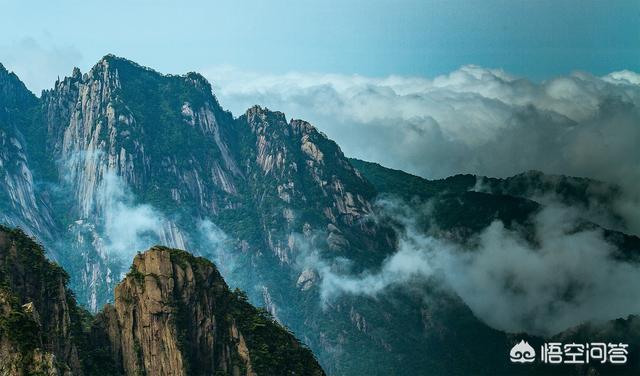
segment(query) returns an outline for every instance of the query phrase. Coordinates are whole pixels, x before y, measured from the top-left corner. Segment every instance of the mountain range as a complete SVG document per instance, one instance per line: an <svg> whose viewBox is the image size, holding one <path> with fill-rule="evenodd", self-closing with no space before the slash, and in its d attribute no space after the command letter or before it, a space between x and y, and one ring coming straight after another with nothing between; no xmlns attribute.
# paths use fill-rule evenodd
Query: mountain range
<svg viewBox="0 0 640 376"><path fill-rule="evenodd" d="M616 262L637 266L640 238L626 233L624 220L614 214L613 202L620 193L616 186L590 179L548 175L533 171L503 179L459 175L440 180L428 180L369 162L347 158L337 144L305 120L288 120L283 113L256 106L237 117L222 108L206 79L199 74L165 75L122 58L107 54L86 74L77 69L37 97L16 76L0 66L0 222L19 228L46 248L48 257L68 271L70 291L59 286L56 300L71 308L65 331L79 330L90 321L102 340L101 357L117 373L135 374L143 368L150 374L171 374L173 368L192 374L253 374L283 374L282 359L301 372L322 372L302 346L279 326L284 325L311 350L326 373L340 375L503 374L637 372L640 364L633 354L625 367L587 366L525 366L508 362L509 349L525 337L539 346L545 338L584 339L597 332L600 340L627 341L632 348L640 344L637 318L633 315L614 322L587 323L552 333L513 331L484 317L481 311L458 291L445 288L432 279L409 275L408 283L390 283L380 290L361 281L384 271L388 261L404 246L408 229L473 250L481 234L496 221L534 247L542 243L535 218L548 207L556 205L589 209L584 213L607 213L607 222L585 214L567 233L598 233L614 250ZM87 371L79 343L62 349L50 339L61 335L45 324L28 349L45 348L32 356L49 363L51 353L75 373ZM12 284L13 309L27 316L25 304L34 303L41 317L48 316L31 292L20 293ZM178 322L139 322L138 312L163 312ZM214 331L200 321L190 321L191 317L223 317ZM170 335L158 335L162 342L145 337L152 328L169 328ZM4 229L13 242L29 243L23 235ZM264 325L279 339L268 348ZM570 301L573 290L558 295ZM230 292L226 283L247 293ZM203 258L196 258L175 249L183 249ZM162 244L142 254L135 253Z"/></svg>

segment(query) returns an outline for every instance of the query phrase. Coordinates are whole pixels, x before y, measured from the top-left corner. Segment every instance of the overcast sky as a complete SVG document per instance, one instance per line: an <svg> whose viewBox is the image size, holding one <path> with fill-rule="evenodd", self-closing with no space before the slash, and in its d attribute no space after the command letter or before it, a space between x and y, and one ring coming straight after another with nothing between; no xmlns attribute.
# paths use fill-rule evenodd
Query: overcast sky
<svg viewBox="0 0 640 376"><path fill-rule="evenodd" d="M582 70L601 75L621 69L640 70L640 1L560 0L481 0L401 0L195 1L138 0L120 1L10 1L0 0L0 62L17 72L34 92L51 86L57 75L67 75L76 64L85 72L104 54L115 53L164 72L179 73L224 65L264 73L280 74L292 71L303 72L354 74L370 76L402 75L431 77L450 72L466 64L503 69L514 74L538 80Z"/></svg>

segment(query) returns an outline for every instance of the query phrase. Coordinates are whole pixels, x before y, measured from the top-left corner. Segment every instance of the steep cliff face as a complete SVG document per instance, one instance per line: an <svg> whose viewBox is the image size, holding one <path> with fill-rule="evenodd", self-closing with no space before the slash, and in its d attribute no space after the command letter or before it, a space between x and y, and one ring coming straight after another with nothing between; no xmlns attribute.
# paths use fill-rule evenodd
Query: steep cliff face
<svg viewBox="0 0 640 376"><path fill-rule="evenodd" d="M33 174L33 156L30 149L37 147L28 145L20 130L29 129L32 123L37 121L39 101L24 85L15 74L8 72L0 63L0 167L1 171L0 178L0 206L1 210L0 217L2 223L20 226L30 233L39 235L43 240L51 240L54 225L49 207L37 190L35 186Z"/></svg>
<svg viewBox="0 0 640 376"><path fill-rule="evenodd" d="M285 114L254 106L237 120L238 128L246 130L243 136L242 163L250 190L268 246L282 263L292 263L296 255L295 235L308 235L313 231L320 231L332 234L329 240L334 250L347 251L350 242L343 236L343 231L356 225L367 215L372 213L371 200L375 193L374 189L349 163L338 146L310 124L301 120L286 121ZM363 234L363 228L353 228L356 237Z"/></svg>
<svg viewBox="0 0 640 376"><path fill-rule="evenodd" d="M208 261L179 250L157 247L137 256L128 275L115 291L115 305L108 305L94 318L77 306L74 297L66 287L68 277L60 267L46 260L43 249L20 231L1 227L0 232L0 374L6 375L183 375L325 375L311 352L271 318L266 312L250 306L244 293L230 291L215 267Z"/></svg>
<svg viewBox="0 0 640 376"><path fill-rule="evenodd" d="M58 189L44 189L58 206L58 233L63 233L67 248L59 259L72 270L72 284L78 288L78 298L95 311L102 302L110 300L111 291L123 271L111 245L115 242L109 228L113 221L120 220L118 209L134 202L151 206L157 218L153 229L145 228L145 236L154 243L206 253L196 230L202 221L212 221L232 237L245 262L268 270L273 269L272 257L280 264L291 265L295 263L301 245L295 239L320 235L334 254L346 256L355 251L367 254L367 259L382 259L385 253L377 250L380 230L363 219L372 212L370 200L376 191L350 164L336 144L306 122L298 120L287 121L283 114L255 107L236 120L221 108L204 77L194 73L181 76L164 75L124 59L107 55L85 75L76 69L42 96L42 129L30 130L33 140L44 140L40 147L52 156L54 173L50 180ZM260 271L250 285L258 285L273 307L282 304L277 287L266 281L260 281Z"/></svg>
<svg viewBox="0 0 640 376"><path fill-rule="evenodd" d="M214 216L223 209L237 206L237 179L241 174L229 149L230 142L223 126L232 121L231 115L222 110L213 96L209 85L200 75L165 76L127 60L107 55L84 76L77 68L71 76L56 83L54 89L43 93L42 104L46 134L44 148L56 162L57 182L63 188L56 201L65 203L63 223L74 254L67 258L74 270L81 270L81 279L73 285L89 286L85 291L79 291L79 296L95 311L100 303L108 299L121 271L112 257L107 226L114 221L125 192L132 192L133 197L168 215L166 219L160 220L150 236L154 241L180 248L194 248L184 227L193 228L194 218ZM178 225L173 218L180 217L188 224Z"/></svg>
<svg viewBox="0 0 640 376"><path fill-rule="evenodd" d="M213 264L202 258L196 258L183 251L161 247L156 247L136 257L129 273L122 283L116 288L114 306L107 306L99 316L99 325L105 329L115 355L115 361L127 375L147 374L152 375L216 374L245 375L320 375L324 374L310 352L265 313L250 306L241 292L231 292Z"/></svg>
<svg viewBox="0 0 640 376"><path fill-rule="evenodd" d="M82 324L81 320L82 310L77 307L75 300L66 287L68 276L60 267L46 260L42 248L20 231L0 227L0 355L0 370L2 374L12 375L33 374L60 374L67 372L82 374L80 350Z"/></svg>
<svg viewBox="0 0 640 376"><path fill-rule="evenodd" d="M222 110L212 94L210 85L200 75L193 73L182 76L165 76L127 60L107 55L85 75L76 70L73 75L56 84L54 89L44 93L43 99L49 136L47 150L67 164L61 166L61 174L68 177L74 187L79 216L104 215L105 203L100 201L99 192L106 176L112 174L121 177L126 185L161 209L174 208L187 204L198 207L208 214L214 213L228 204L226 196L234 194L237 189L233 179L241 173L230 153L228 137L222 127L231 121L231 115ZM179 244L180 239L169 239Z"/></svg>

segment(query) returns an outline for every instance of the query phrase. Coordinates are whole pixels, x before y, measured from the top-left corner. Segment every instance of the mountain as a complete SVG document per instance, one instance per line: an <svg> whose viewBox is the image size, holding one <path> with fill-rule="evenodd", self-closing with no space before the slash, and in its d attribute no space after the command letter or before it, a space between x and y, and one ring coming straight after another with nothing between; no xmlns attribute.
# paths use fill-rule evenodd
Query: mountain
<svg viewBox="0 0 640 376"><path fill-rule="evenodd" d="M60 374L89 375L165 375L200 374L215 375L325 375L312 354L264 311L251 306L243 293L230 291L214 265L205 259L195 257L184 251L160 247L156 247L137 255L127 276L115 289L115 305L107 305L95 318L79 307L67 285L68 276L60 267L45 258L43 249L22 232L2 227L0 231L0 346L0 372L4 375Z"/></svg>
<svg viewBox="0 0 640 376"><path fill-rule="evenodd" d="M428 213L430 225L467 237L476 234L496 220L500 220L508 227L522 232L525 237L529 236L531 230L530 217L547 205L561 205L579 209L583 212L582 227L602 229L604 237L619 249L619 258L636 262L640 261L640 237L625 234L626 225L613 208L615 199L621 194L619 187L592 179L543 174L537 171L530 171L502 179L471 175L456 175L445 179L429 180L401 171L387 168L378 164L355 159L349 160L373 184L380 195L390 195L414 202L433 202L433 210Z"/></svg>
<svg viewBox="0 0 640 376"><path fill-rule="evenodd" d="M607 208L616 189L590 189L592 182L529 173L505 180L460 175L441 180L428 180L367 162L347 158L336 143L306 121L286 118L283 113L256 106L237 117L222 109L209 84L200 74L166 75L109 54L85 74L76 69L37 98L12 73L0 68L0 117L2 169L0 219L8 225L18 226L45 246L49 256L69 271L69 285L81 306L96 314L92 336L100 345L96 355L116 371L136 372L148 366L151 373L162 373L177 366L192 371L216 363L264 374L271 358L296 347L285 335L265 348L254 344L266 333L248 334L243 328L260 329L269 317L286 326L312 350L327 373L336 375L527 374L532 370L507 363L505 356L519 337L494 329L479 319L460 297L423 280L408 286L394 286L383 294L328 294L327 274L358 276L374 273L400 248L403 227L378 204L387 197L409 206L433 205L417 219L421 231L468 245L496 219L533 242L532 217L548 203L538 198L543 193L559 193L563 203ZM623 224L610 230L596 217L585 220L584 226L603 226L611 241L622 248L621 259L634 261L639 238L623 234ZM187 322L190 318L225 312L252 311L244 300L266 309L248 314L259 322L215 316L220 327L213 330L206 321ZM207 286L224 286L214 266L171 249L179 248L213 261L228 284L247 293L208 291ZM212 331L234 343L243 342L256 355L247 362L242 345L231 351L210 340ZM166 358L156 358L157 347L183 349ZM135 256L155 243L166 246ZM138 315L149 313L153 319L145 324ZM133 269L126 267L135 255Z"/></svg>
<svg viewBox="0 0 640 376"><path fill-rule="evenodd" d="M29 91L15 74L8 72L0 63L0 165L2 169L2 183L0 187L0 219L5 223L31 230L33 234L37 234L45 240L52 239L54 226L52 216L45 199L38 193L31 169L32 161L26 150L28 142L24 137L23 131L30 128L35 124L39 124L39 99Z"/></svg>
<svg viewBox="0 0 640 376"><path fill-rule="evenodd" d="M0 232L0 333L0 373L8 375L37 374L55 374L68 370L81 375L84 344L81 332L84 323L85 313L76 303L72 293L66 287L68 276L59 266L50 262L45 258L43 249L20 231L1 227Z"/></svg>

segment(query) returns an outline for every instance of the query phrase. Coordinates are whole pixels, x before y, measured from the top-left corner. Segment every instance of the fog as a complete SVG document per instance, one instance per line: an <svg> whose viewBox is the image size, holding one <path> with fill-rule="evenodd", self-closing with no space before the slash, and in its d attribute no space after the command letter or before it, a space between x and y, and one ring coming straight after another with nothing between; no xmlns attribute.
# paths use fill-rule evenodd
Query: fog
<svg viewBox="0 0 640 376"><path fill-rule="evenodd" d="M324 260L309 242L298 241L301 246L300 268L317 272L321 299L325 305L344 295L358 295L376 297L388 292L390 288L426 282L461 298L481 320L494 328L510 332L525 332L542 335L551 335L589 320L609 320L640 312L640 291L636 288L640 282L640 265L619 261L614 258L615 246L607 242L599 229L580 230L577 226L580 220L580 213L570 208L550 205L534 216L536 244L527 241L518 233L507 229L501 221L495 221L475 237L471 246L425 233L416 226L417 217L425 214L396 201L386 201L381 208L403 226L398 250L386 259L378 270L355 274L350 272L348 260ZM429 290L425 290L425 297L429 297Z"/></svg>

